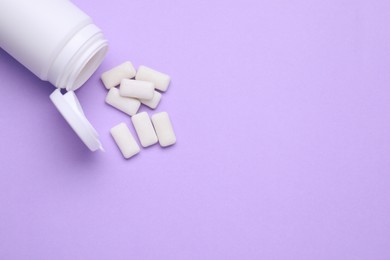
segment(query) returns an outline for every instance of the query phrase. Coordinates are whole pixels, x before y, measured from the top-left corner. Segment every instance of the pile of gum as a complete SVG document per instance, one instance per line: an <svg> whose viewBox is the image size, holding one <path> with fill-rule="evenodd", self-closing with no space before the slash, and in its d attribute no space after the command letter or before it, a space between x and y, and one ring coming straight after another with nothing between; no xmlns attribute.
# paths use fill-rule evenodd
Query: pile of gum
<svg viewBox="0 0 390 260"><path fill-rule="evenodd" d="M170 76L145 66L140 66L137 72L131 62L126 62L105 72L101 75L101 79L104 85L109 91L106 97L106 103L123 112L131 116L131 120L140 142L143 147L148 147L158 142L163 147L169 146L175 144L176 138L168 112L162 112L156 113L150 117L147 112L137 113L142 103L152 109L156 109L163 95L159 91L165 92L169 86L170 80ZM111 128L110 132L122 154L127 159L139 153L140 148L127 125L123 122Z"/></svg>

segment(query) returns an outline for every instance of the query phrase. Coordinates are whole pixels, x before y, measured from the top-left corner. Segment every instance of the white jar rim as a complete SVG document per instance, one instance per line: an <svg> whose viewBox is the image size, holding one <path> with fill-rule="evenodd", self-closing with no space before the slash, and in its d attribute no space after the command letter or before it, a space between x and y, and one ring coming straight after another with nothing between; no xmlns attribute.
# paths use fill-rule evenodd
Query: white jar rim
<svg viewBox="0 0 390 260"><path fill-rule="evenodd" d="M108 44L99 28L93 24L88 24L88 25L79 30L64 46L55 59L49 70L48 77L49 81L58 88L64 88L69 91L78 89L80 87L87 81L100 65L104 58L108 50Z"/></svg>

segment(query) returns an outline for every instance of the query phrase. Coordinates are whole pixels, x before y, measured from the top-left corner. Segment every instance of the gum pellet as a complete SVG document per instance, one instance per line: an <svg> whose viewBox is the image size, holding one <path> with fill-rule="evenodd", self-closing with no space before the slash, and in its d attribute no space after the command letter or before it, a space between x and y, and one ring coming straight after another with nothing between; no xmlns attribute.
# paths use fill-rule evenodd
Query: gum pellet
<svg viewBox="0 0 390 260"><path fill-rule="evenodd" d="M149 100L140 99L140 102L145 105L152 109L155 109L158 105L162 97L161 93L160 93L156 91L154 91L153 99Z"/></svg>
<svg viewBox="0 0 390 260"><path fill-rule="evenodd" d="M120 90L120 95L126 97L131 97L139 99L150 100L153 98L154 94L154 83L150 82L137 80L123 79L121 82L119 90Z"/></svg>
<svg viewBox="0 0 390 260"><path fill-rule="evenodd" d="M164 112L159 112L161 113L157 113L152 116L152 122L156 132L160 145L163 147L169 146L175 144L176 140L176 138L168 113Z"/></svg>
<svg viewBox="0 0 390 260"><path fill-rule="evenodd" d="M107 89L110 89L120 84L122 79L126 78L131 79L129 78L134 78L136 74L136 71L134 67L131 62L128 61L103 73L101 76L101 79L104 85Z"/></svg>
<svg viewBox="0 0 390 260"><path fill-rule="evenodd" d="M111 88L108 93L105 100L108 104L125 113L131 116L135 115L137 112L140 106L140 101L136 99L132 98L124 97L120 96L119 90L116 88Z"/></svg>
<svg viewBox="0 0 390 260"><path fill-rule="evenodd" d="M151 120L149 116L146 112L142 112L131 117L131 120L135 129L141 144L143 147L147 147L157 143L158 139L153 126Z"/></svg>
<svg viewBox="0 0 390 260"><path fill-rule="evenodd" d="M145 66L140 66L136 74L136 80L140 80L152 82L155 84L155 88L161 91L166 91L169 85L170 81L170 76L166 74L157 71Z"/></svg>
<svg viewBox="0 0 390 260"><path fill-rule="evenodd" d="M117 145L121 152L123 156L127 159L139 153L140 152L140 148L134 138L129 129L126 125L125 123L121 123L111 128L110 132Z"/></svg>

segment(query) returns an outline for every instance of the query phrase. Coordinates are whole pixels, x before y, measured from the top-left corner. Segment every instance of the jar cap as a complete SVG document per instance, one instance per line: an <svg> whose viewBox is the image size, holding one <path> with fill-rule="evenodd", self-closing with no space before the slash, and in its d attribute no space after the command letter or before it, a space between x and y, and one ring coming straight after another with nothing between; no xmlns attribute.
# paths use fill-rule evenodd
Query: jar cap
<svg viewBox="0 0 390 260"><path fill-rule="evenodd" d="M78 100L74 92L69 90L66 94L62 94L60 90L56 89L50 96L51 100L62 115L71 127L76 133L88 148L92 151L100 150L104 151L104 150L98 138L98 133L91 124L86 117Z"/></svg>

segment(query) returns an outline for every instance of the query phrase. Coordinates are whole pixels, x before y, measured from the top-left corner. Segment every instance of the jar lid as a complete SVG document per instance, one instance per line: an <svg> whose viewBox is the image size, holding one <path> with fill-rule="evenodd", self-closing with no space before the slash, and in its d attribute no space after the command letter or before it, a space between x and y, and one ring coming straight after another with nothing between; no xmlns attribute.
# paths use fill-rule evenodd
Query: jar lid
<svg viewBox="0 0 390 260"><path fill-rule="evenodd" d="M58 110L83 142L91 151L101 150L104 151L104 150L98 138L98 133L91 124L86 117L78 100L74 92L69 90L66 94L62 94L60 90L56 89L50 96L51 101L52 101Z"/></svg>

